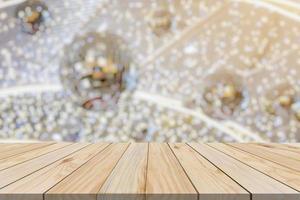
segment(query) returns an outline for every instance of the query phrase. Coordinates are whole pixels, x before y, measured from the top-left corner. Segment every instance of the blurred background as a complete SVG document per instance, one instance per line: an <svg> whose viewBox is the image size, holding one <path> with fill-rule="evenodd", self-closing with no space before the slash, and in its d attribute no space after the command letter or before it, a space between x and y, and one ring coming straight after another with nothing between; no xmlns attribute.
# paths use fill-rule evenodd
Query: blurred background
<svg viewBox="0 0 300 200"><path fill-rule="evenodd" d="M111 142L131 141L180 142L214 142L300 142L300 0L120 0L0 0L0 140L32 141L43 140L90 142L104 141Z"/></svg>

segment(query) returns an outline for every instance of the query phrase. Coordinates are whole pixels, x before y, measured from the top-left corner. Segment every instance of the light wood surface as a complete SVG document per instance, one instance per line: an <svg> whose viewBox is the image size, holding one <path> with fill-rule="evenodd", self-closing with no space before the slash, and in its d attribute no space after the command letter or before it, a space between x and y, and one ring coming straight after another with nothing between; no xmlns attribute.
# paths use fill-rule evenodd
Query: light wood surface
<svg viewBox="0 0 300 200"><path fill-rule="evenodd" d="M112 144L105 149L99 154L93 158L83 166L48 191L45 196L45 200L57 200L55 199L64 200L75 200L79 199L90 200L95 200L100 189L118 162L128 146L128 144Z"/></svg>
<svg viewBox="0 0 300 200"><path fill-rule="evenodd" d="M66 157L51 164L44 168L43 168L35 173L29 175L20 180L9 185L1 190L0 189L0 194L19 193L30 194L23 197L17 196L10 196L5 199L10 200L43 200L43 194L50 188L54 186L77 169L98 153L108 145L106 144L93 144L73 153Z"/></svg>
<svg viewBox="0 0 300 200"><path fill-rule="evenodd" d="M103 143L90 144L86 143L36 143L34 144L0 144L0 191L0 200L167 200L267 200L300 200L300 167L298 163L300 154L300 145L294 144L232 144L212 143L204 144L192 143L188 144L182 143L169 144L163 143L119 143L115 144Z"/></svg>
<svg viewBox="0 0 300 200"><path fill-rule="evenodd" d="M298 154L293 152L288 151L274 148L265 147L261 145L249 144L245 146L246 145L238 144L231 144L234 146L248 152L263 158L271 161L285 166L294 170L300 171L300 162Z"/></svg>
<svg viewBox="0 0 300 200"><path fill-rule="evenodd" d="M24 152L23 154L19 154L3 159L0 160L0 170L1 170L5 169L32 159L40 156L55 150L59 149L68 145L69 144L63 143L59 143L57 144L56 144L45 146L41 148L33 149L32 151Z"/></svg>
<svg viewBox="0 0 300 200"><path fill-rule="evenodd" d="M286 144L272 143L252 143L255 144L270 148L274 147L273 148L273 149L288 150L286 151L298 153L298 156L295 157L299 157L300 151L299 147L296 147L292 145L288 144L284 145Z"/></svg>
<svg viewBox="0 0 300 200"><path fill-rule="evenodd" d="M288 143L290 144L286 144L286 146L290 146L295 147L299 149L300 147L300 143Z"/></svg>
<svg viewBox="0 0 300 200"><path fill-rule="evenodd" d="M189 200L197 200L197 193L195 189L189 180L174 154L172 152L168 145L169 144L164 144L150 143L149 148L148 167L147 172L146 195L147 199L155 200L164 199Z"/></svg>
<svg viewBox="0 0 300 200"><path fill-rule="evenodd" d="M194 150L186 144L170 144L171 148L174 152L187 174L190 178L198 192L201 194L201 197L210 196L214 195L214 199L230 200L241 199L239 200L249 199L250 197L249 193L237 183L220 170Z"/></svg>
<svg viewBox="0 0 300 200"><path fill-rule="evenodd" d="M215 165L245 188L252 193L252 200L278 199L297 198L294 194L298 194L298 192L287 186L268 176L233 158L205 144L190 144L193 148Z"/></svg>
<svg viewBox="0 0 300 200"><path fill-rule="evenodd" d="M12 146L7 146L7 144L5 145L4 146L5 149L1 151L0 152L0 159L3 159L8 158L15 155L21 154L25 152L26 152L43 147L53 144L51 143L39 143L37 144L12 144Z"/></svg>
<svg viewBox="0 0 300 200"><path fill-rule="evenodd" d="M1 154L5 152L6 153L10 150L15 149L19 147L24 147L29 145L30 144L18 143L0 143L0 147L2 151Z"/></svg>
<svg viewBox="0 0 300 200"><path fill-rule="evenodd" d="M211 146L221 151L250 166L274 178L279 181L288 185L296 190L300 191L300 173L298 172L282 166L273 162L263 159L259 157L243 151L233 147L225 144L216 143L214 144L208 144Z"/></svg>
<svg viewBox="0 0 300 200"><path fill-rule="evenodd" d="M30 162L26 162L12 167L4 170L0 171L0 188L2 188L26 176L36 171L41 169L46 166L53 163L54 162L61 159L75 151L76 151L82 148L87 145L81 144L74 144L50 153L45 155L45 156L40 157L30 160Z"/></svg>
<svg viewBox="0 0 300 200"><path fill-rule="evenodd" d="M250 145L257 148L262 150L266 150L273 153L278 154L285 157L285 158L294 160L295 159L299 161L300 161L300 156L299 152L292 151L290 147L289 149L288 146L284 146L279 144L264 144L256 143L258 144L253 143L255 144L248 144Z"/></svg>
<svg viewBox="0 0 300 200"><path fill-rule="evenodd" d="M147 159L148 149L148 144L140 143L135 143L130 145L102 187L98 195L98 200L115 200L120 199L123 195L122 199L137 199L135 200L145 199L144 197L146 186ZM127 194L127 198L125 198L123 194Z"/></svg>

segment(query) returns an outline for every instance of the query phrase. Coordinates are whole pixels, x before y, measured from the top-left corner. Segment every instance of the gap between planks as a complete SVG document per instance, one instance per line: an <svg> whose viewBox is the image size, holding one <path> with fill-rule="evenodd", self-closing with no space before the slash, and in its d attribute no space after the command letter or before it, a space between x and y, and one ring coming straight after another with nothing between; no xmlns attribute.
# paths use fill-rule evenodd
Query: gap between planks
<svg viewBox="0 0 300 200"><path fill-rule="evenodd" d="M117 200L121 199L152 200L164 199L185 200L199 199L208 200L241 200L252 199L256 200L267 199L299 199L299 172L264 158L251 154L231 145L219 144L187 144L179 143L175 144L157 143L108 144L101 150L90 144L72 144L78 146L72 151L70 147L64 147L45 154L35 154L38 150L32 150L11 157L18 158L12 166L0 171L0 176L5 174L6 180L0 180L3 188L0 192L6 194L5 200L14 200L18 198L27 200L27 195L10 199L12 193L17 191L29 193L33 191L30 187L31 180L39 185L35 189L37 194L28 199L33 200L76 200L81 197L87 200ZM275 149L278 155L283 152L287 151L287 147L279 147ZM70 153L57 155L53 152L62 152L66 148L70 148ZM33 169L26 169L32 161L40 167L33 166ZM31 156L29 161L22 157L24 153ZM21 169L25 168L25 172L12 173L17 169ZM292 155L298 155L294 147L288 147L293 149ZM57 159L53 159L48 155L57 156ZM287 175L293 175L294 171L295 180ZM52 145L40 148L40 150L48 148ZM50 181L47 183L42 183L45 179ZM274 169L285 174L272 171ZM284 160L289 162L292 157ZM5 196L0 194L0 200ZM7 146L0 144L0 148ZM52 175L57 179L52 179ZM91 150L92 155L88 154Z"/></svg>

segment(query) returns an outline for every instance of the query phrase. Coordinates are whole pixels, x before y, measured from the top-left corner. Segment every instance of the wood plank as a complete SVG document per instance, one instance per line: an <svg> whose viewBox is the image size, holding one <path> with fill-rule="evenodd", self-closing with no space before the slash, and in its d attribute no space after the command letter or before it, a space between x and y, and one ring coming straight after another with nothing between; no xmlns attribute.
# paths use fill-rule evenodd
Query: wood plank
<svg viewBox="0 0 300 200"><path fill-rule="evenodd" d="M198 196L196 191L176 158L167 144L150 143L149 147L148 168L147 173L146 194L146 198L150 200L162 200L166 199L179 200L196 200Z"/></svg>
<svg viewBox="0 0 300 200"><path fill-rule="evenodd" d="M77 200L81 199L88 200L94 200L97 198L97 194L105 181L127 148L129 144L121 143L117 144L113 144L109 146L96 156L90 160L83 166L81 167L69 176L49 190L44 196L45 200Z"/></svg>
<svg viewBox="0 0 300 200"><path fill-rule="evenodd" d="M191 143L190 146L191 146L202 155L237 182L242 186L248 191L251 192L253 200L267 200L292 199L299 200L298 192L289 187L266 175L223 153L205 144L199 144Z"/></svg>
<svg viewBox="0 0 300 200"><path fill-rule="evenodd" d="M26 152L36 149L41 148L52 144L54 143L38 143L36 144L19 145L14 145L14 147L8 150L2 151L0 151L0 159L3 159L16 155Z"/></svg>
<svg viewBox="0 0 300 200"><path fill-rule="evenodd" d="M9 151L9 150L17 148L27 146L31 144L23 143L0 143L0 152Z"/></svg>
<svg viewBox="0 0 300 200"><path fill-rule="evenodd" d="M51 152L64 147L68 145L71 145L71 143L58 143L50 145L47 146L32 150L32 151L25 152L21 154L18 154L14 156L0 160L0 170L2 170L16 165L24 162L35 158Z"/></svg>
<svg viewBox="0 0 300 200"><path fill-rule="evenodd" d="M246 145L254 148L258 147L260 149L268 150L268 151L273 153L278 154L285 157L286 158L294 159L300 161L300 157L299 153L292 151L289 150L292 148L287 149L285 148L289 148L283 145L279 144L257 143L250 143ZM300 148L299 151L300 153Z"/></svg>
<svg viewBox="0 0 300 200"><path fill-rule="evenodd" d="M93 144L86 147L58 161L30 175L23 178L16 182L11 184L4 188L0 190L0 199L11 200L43 200L43 194L51 188L73 172L97 154L106 147L109 145L101 143L99 144Z"/></svg>
<svg viewBox="0 0 300 200"><path fill-rule="evenodd" d="M292 152L298 153L298 156L295 154L298 158L299 157L300 151L300 147L293 146L288 144L272 143L257 143L259 145L266 147L278 149L285 150ZM252 143L255 144L256 144L256 143Z"/></svg>
<svg viewBox="0 0 300 200"><path fill-rule="evenodd" d="M236 147L232 144L159 144L151 143L137 144L97 144L93 145L85 144L74 144L66 146L61 143L46 146L15 155L5 159L0 160L0 200L101 200L124 200L134 199L138 200L155 199L171 199L179 200L184 199L217 200L250 200L275 199L300 200L300 172ZM252 148L267 149L271 152L286 159L284 152L290 153L287 157L292 159L291 155L298 156L295 147L279 144L242 144ZM0 149L8 146L0 144Z"/></svg>
<svg viewBox="0 0 300 200"><path fill-rule="evenodd" d="M297 160L289 156L292 152L285 151L277 149L278 150L274 149L272 150L268 148L256 145L250 144L239 144L235 143L237 144L232 144L232 146L248 152L251 153L260 157L276 163L287 167L297 171L300 171L300 160ZM299 157L297 154L296 157Z"/></svg>
<svg viewBox="0 0 300 200"><path fill-rule="evenodd" d="M289 143L286 145L295 147L299 149L300 149L300 143Z"/></svg>
<svg viewBox="0 0 300 200"><path fill-rule="evenodd" d="M262 172L287 185L288 185L298 191L300 191L300 172L295 171L270 161L264 159L249 153L228 145L227 144L215 143L214 143L209 144L209 145L219 150L252 167Z"/></svg>
<svg viewBox="0 0 300 200"><path fill-rule="evenodd" d="M0 171L0 188L2 188L36 171L51 164L56 161L61 159L78 150L88 145L89 144L84 144L76 143L78 144L73 144L57 150L37 158L28 161L18 165L9 168L4 170Z"/></svg>
<svg viewBox="0 0 300 200"><path fill-rule="evenodd" d="M129 200L133 199L138 200L145 200L146 180L147 159L148 149L148 143L132 143L128 148L104 184L101 189L98 195L97 200Z"/></svg>
<svg viewBox="0 0 300 200"><path fill-rule="evenodd" d="M187 145L182 143L178 144L169 144L178 159L200 195L200 199L205 200L215 200L219 199L226 200L250 200L250 194L238 184L216 167L203 157L197 152Z"/></svg>

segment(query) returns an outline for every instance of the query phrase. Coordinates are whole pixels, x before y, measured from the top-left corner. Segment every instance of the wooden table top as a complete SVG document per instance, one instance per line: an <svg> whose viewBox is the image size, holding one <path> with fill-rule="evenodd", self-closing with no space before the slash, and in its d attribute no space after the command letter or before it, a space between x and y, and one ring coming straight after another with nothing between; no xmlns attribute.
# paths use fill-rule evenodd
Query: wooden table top
<svg viewBox="0 0 300 200"><path fill-rule="evenodd" d="M140 200L144 199L157 200L165 199L176 200L259 200L295 199L300 200L300 144L234 144L212 143L205 144L193 143L186 144L182 143L171 144L163 143L118 143L114 144L104 143L91 144L87 143L36 143L32 144L0 144L0 200L94 200L98 199L105 200Z"/></svg>

